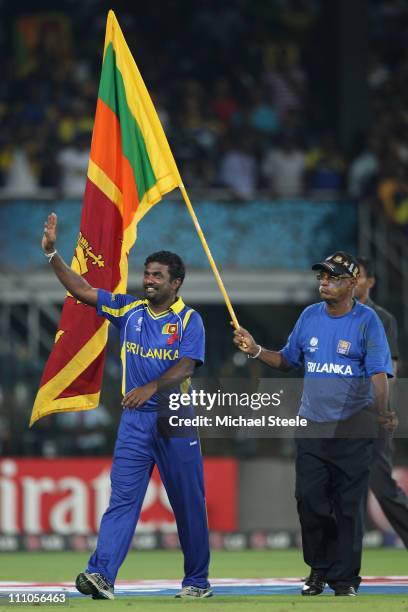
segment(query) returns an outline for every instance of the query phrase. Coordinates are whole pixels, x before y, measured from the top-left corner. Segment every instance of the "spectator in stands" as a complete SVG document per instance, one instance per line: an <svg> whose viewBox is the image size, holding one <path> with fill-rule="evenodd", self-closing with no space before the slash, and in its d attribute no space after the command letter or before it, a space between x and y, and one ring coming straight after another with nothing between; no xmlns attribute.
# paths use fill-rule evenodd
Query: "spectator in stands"
<svg viewBox="0 0 408 612"><path fill-rule="evenodd" d="M258 147L262 152L269 148L274 138L280 131L280 119L276 111L274 110L260 90L257 89L247 92L240 98L238 107L232 118L232 124L234 129L241 130L247 129L253 132L256 137Z"/></svg>
<svg viewBox="0 0 408 612"><path fill-rule="evenodd" d="M79 198L83 195L85 188L90 148L90 133L77 133L73 143L61 150L58 156L58 163L60 168L61 180L61 189L63 197L72 198Z"/></svg>
<svg viewBox="0 0 408 612"><path fill-rule="evenodd" d="M406 231L408 228L408 180L407 171L404 165L400 163L396 163L394 167L394 175L389 176L381 180L378 187L378 196L384 211L392 223L393 223Z"/></svg>
<svg viewBox="0 0 408 612"><path fill-rule="evenodd" d="M373 91L378 90L389 80L390 76L390 72L380 53L376 50L372 50L370 54L369 61L368 76L367 78L369 87Z"/></svg>
<svg viewBox="0 0 408 612"><path fill-rule="evenodd" d="M297 49L288 44L286 45L281 45L275 48L275 53L270 53L266 55L266 70L264 76L264 81L272 106L282 118L288 110L293 109L298 110L304 108L307 88L307 81L306 74L299 63Z"/></svg>
<svg viewBox="0 0 408 612"><path fill-rule="evenodd" d="M220 125L218 121L209 115L207 111L202 93L198 91L186 97L181 120L184 129L192 140L196 145L205 149L212 149L216 143L220 129Z"/></svg>
<svg viewBox="0 0 408 612"><path fill-rule="evenodd" d="M339 149L333 134L327 134L321 139L321 144L316 147L311 149L307 154L306 163L308 174L308 185L310 192L313 197L338 197L341 193L344 187L346 164L345 160Z"/></svg>
<svg viewBox="0 0 408 612"><path fill-rule="evenodd" d="M261 90L255 89L251 92L250 99L249 125L259 133L262 136L269 138L278 134L280 130L280 119L278 114L276 111L265 98Z"/></svg>
<svg viewBox="0 0 408 612"><path fill-rule="evenodd" d="M205 106L201 86L195 81L189 81L184 85L182 96L183 102L175 117L174 125L171 134L171 143L178 159L182 166L183 178L188 186L197 188L206 187L212 183L214 173L213 162L218 142L220 123L210 116Z"/></svg>
<svg viewBox="0 0 408 612"><path fill-rule="evenodd" d="M58 136L63 146L70 146L75 139L82 133L91 132L93 125L93 118L90 106L85 103L85 100L79 97L75 96L71 104L60 107L60 111L58 119ZM95 93L95 100L96 98L96 91Z"/></svg>
<svg viewBox="0 0 408 612"><path fill-rule="evenodd" d="M288 137L297 142L302 144L302 148L307 139L306 121L301 111L294 109L288 109L281 119L280 133L284 138Z"/></svg>
<svg viewBox="0 0 408 612"><path fill-rule="evenodd" d="M291 109L303 108L304 71L298 60L296 47L286 43L273 50L268 66L266 100L255 91L258 84L264 89L261 57L265 23L281 26L281 17L297 41L304 40L310 26L310 12L306 0L294 0L273 6L258 6L248 0L240 0L239 6L226 8L213 0L209 0L194 10L174 4L160 12L152 9L143 9L143 22L138 17L142 12L136 5L121 15L121 21L131 48L147 80L150 92L161 90L157 109L169 134L175 157L183 162L189 158L187 172L189 185L207 186L213 182L214 157L217 153L219 137L231 126L232 117L245 91L253 92L257 100L250 100L250 119L236 124L254 126L264 141L277 132L282 116ZM103 15L93 21L89 19L92 9L86 4L74 20L64 13L38 16L33 12L30 18L30 31L19 18L17 24L22 52L13 57L11 53L1 60L4 78L0 86L0 120L9 125L12 114L18 116L18 122L35 132L37 125L43 125L48 135L51 127L56 137L41 143L35 156L28 155L30 168L34 162L34 182L29 190L45 187L52 188L59 177L51 160L60 160L59 169L65 176L71 158L72 141L77 132L89 131L92 127L100 68L100 42L105 23ZM0 144L0 184L5 182L4 168L10 166L10 152ZM153 52L148 31L156 31L161 41L161 47ZM181 105L188 119L184 126L179 118ZM68 196L79 197L81 190L75 188ZM278 98L279 110L275 107L272 97ZM180 124L187 133L177 134ZM55 62L54 54L58 51L59 62ZM166 108L162 108L160 100L164 100ZM204 159L204 172L200 157Z"/></svg>
<svg viewBox="0 0 408 612"><path fill-rule="evenodd" d="M305 165L305 154L296 141L289 136L282 139L279 145L269 150L264 157L262 165L262 172L263 176L267 181L269 191L272 197L289 198L301 197L304 193Z"/></svg>
<svg viewBox="0 0 408 612"><path fill-rule="evenodd" d="M248 201L254 198L257 185L257 162L254 150L254 139L251 131L231 133L225 140L225 150L220 162L219 178L221 185L229 189L231 196L241 201Z"/></svg>
<svg viewBox="0 0 408 612"><path fill-rule="evenodd" d="M10 153L9 164L5 174L5 193L9 196L33 196L38 189L38 181L34 170L33 161L30 155L30 142L27 136L27 131L22 127L20 131L16 136L16 145Z"/></svg>
<svg viewBox="0 0 408 612"><path fill-rule="evenodd" d="M379 170L379 143L373 135L363 142L359 149L358 153L351 163L348 171L347 182L348 193L352 198L359 199L367 195L372 187L373 181Z"/></svg>
<svg viewBox="0 0 408 612"><path fill-rule="evenodd" d="M37 160L39 168L39 175L38 179L40 188L51 189L57 189L60 183L60 168L57 160L59 153L59 148L57 142L51 140L46 143L40 143L37 152Z"/></svg>
<svg viewBox="0 0 408 612"><path fill-rule="evenodd" d="M237 108L237 101L231 90L231 86L227 77L224 76L217 79L214 86L214 91L212 99L210 101L210 109L212 113L220 122L225 129L229 127L233 115Z"/></svg>

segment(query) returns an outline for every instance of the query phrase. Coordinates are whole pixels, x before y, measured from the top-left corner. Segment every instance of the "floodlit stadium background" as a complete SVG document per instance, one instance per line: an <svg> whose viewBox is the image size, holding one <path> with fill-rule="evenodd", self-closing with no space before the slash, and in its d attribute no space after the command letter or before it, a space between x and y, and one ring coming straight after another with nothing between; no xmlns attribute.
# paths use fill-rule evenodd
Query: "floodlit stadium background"
<svg viewBox="0 0 408 612"><path fill-rule="evenodd" d="M333 0L205 1L177 1L136 5L116 1L114 8L129 45L158 110L185 183L241 324L250 329L263 345L280 349L303 306L318 299L311 263L340 248L369 256L375 261L378 279L373 297L398 317L401 355L400 377L407 373L408 297L407 247L408 209L407 149L408 61L405 45L408 22L408 7L398 0ZM120 416L118 338L111 332L101 405L96 411L44 418L29 431L28 422L43 366L52 346L64 295L39 247L43 222L50 210L58 213L61 226L58 247L68 261L72 256L78 228L99 75L106 15L110 5L103 1L61 0L57 5L53 2L0 3L0 120L0 375L0 551L91 549L109 490L108 471L117 422ZM213 549L280 549L299 545L298 524L293 496L293 445L289 439L249 439L239 436L225 440L203 439L209 515ZM143 261L147 254L158 249L176 250L187 263L188 275L182 296L203 315L207 333L207 361L199 376L256 380L275 375L257 362L247 362L232 346L229 316L183 202L174 192L148 214L139 227L139 238L130 259L129 292L138 295ZM150 486L134 544L138 549L177 548L175 524L162 487L156 475ZM370 499L367 546L400 544L374 501ZM395 461L399 482L408 491L408 441L397 439Z"/></svg>

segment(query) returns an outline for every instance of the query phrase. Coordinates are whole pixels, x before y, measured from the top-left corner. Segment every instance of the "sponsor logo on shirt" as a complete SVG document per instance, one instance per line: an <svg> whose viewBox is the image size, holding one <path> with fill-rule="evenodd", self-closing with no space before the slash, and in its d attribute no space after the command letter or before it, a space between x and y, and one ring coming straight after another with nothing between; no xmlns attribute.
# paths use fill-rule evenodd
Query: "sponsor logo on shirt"
<svg viewBox="0 0 408 612"><path fill-rule="evenodd" d="M141 327L143 322L143 317L139 317L136 324L135 329L138 333L139 332L141 331Z"/></svg>
<svg viewBox="0 0 408 612"><path fill-rule="evenodd" d="M337 348L337 353L344 355L348 355L351 345L351 343L345 340L339 340Z"/></svg>
<svg viewBox="0 0 408 612"><path fill-rule="evenodd" d="M348 375L353 375L352 369L350 365L330 363L306 362L307 366L307 373L320 373L339 374L347 376Z"/></svg>
<svg viewBox="0 0 408 612"><path fill-rule="evenodd" d="M318 350L318 346L317 348L318 342L318 338L314 336L310 338L308 350L311 352L314 352Z"/></svg>
<svg viewBox="0 0 408 612"><path fill-rule="evenodd" d="M146 349L141 345L133 342L127 341L126 344L126 352L144 358L148 358L162 360L170 360L170 361L178 359L179 355L178 349L150 348Z"/></svg>

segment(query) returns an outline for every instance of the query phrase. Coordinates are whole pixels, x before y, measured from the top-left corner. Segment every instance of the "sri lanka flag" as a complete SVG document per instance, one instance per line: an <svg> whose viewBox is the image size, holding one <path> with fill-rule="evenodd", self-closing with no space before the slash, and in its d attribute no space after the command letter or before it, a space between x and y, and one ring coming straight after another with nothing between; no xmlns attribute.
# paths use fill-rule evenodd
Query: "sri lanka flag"
<svg viewBox="0 0 408 612"><path fill-rule="evenodd" d="M138 222L163 195L181 185L181 179L157 114L113 11L109 11L105 36L104 55L78 241L71 266L93 286L121 293L126 292L128 271L128 254L136 239ZM32 412L30 426L41 417L57 412L95 408L99 402L109 322L97 316L94 308L77 302L71 295L66 296L54 346L45 368Z"/></svg>

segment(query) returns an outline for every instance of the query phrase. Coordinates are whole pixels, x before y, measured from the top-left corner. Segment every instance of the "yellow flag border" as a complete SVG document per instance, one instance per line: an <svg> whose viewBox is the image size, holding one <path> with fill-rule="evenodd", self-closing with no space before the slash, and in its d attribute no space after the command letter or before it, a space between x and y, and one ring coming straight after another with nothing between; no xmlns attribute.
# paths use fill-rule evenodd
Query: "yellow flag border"
<svg viewBox="0 0 408 612"><path fill-rule="evenodd" d="M137 238L137 226L139 222L156 203L160 201L163 195L179 187L208 259L235 326L239 325L228 296L186 191L163 129L143 80L127 44L113 11L108 12L104 50L104 54L110 41L115 49L117 66L123 77L129 107L143 133L147 150L157 182L143 197L129 226L124 230L120 261L120 280L113 292L120 293L126 292L128 269L128 255ZM95 408L99 402L100 393L55 399L98 357L106 344L107 336L108 320L101 327L67 364L51 379L39 389L32 412L30 426L40 418L55 412L66 410L78 411ZM88 169L88 177L108 198L116 206L123 216L123 195L119 189L103 171L90 159ZM160 156L154 154L158 149L168 164L161 166ZM50 407L42 413L40 406L45 401ZM134 88L134 79L138 85Z"/></svg>
<svg viewBox="0 0 408 612"><path fill-rule="evenodd" d="M39 389L33 408L30 423L30 427L39 419L50 414L67 410L76 411L95 409L99 405L100 392L94 394L73 396L68 398L57 398L61 393L98 357L106 345L108 321L104 321L101 327L66 365L51 379ZM125 231L122 245L120 263L120 280L113 293L122 293L126 291L128 268L128 255L137 238L137 224L161 198L156 199L156 196L148 192L141 202L131 223ZM102 170L93 161L88 177L111 201L119 210L123 199L122 193ZM46 404L50 407L46 410L41 410L41 406Z"/></svg>

